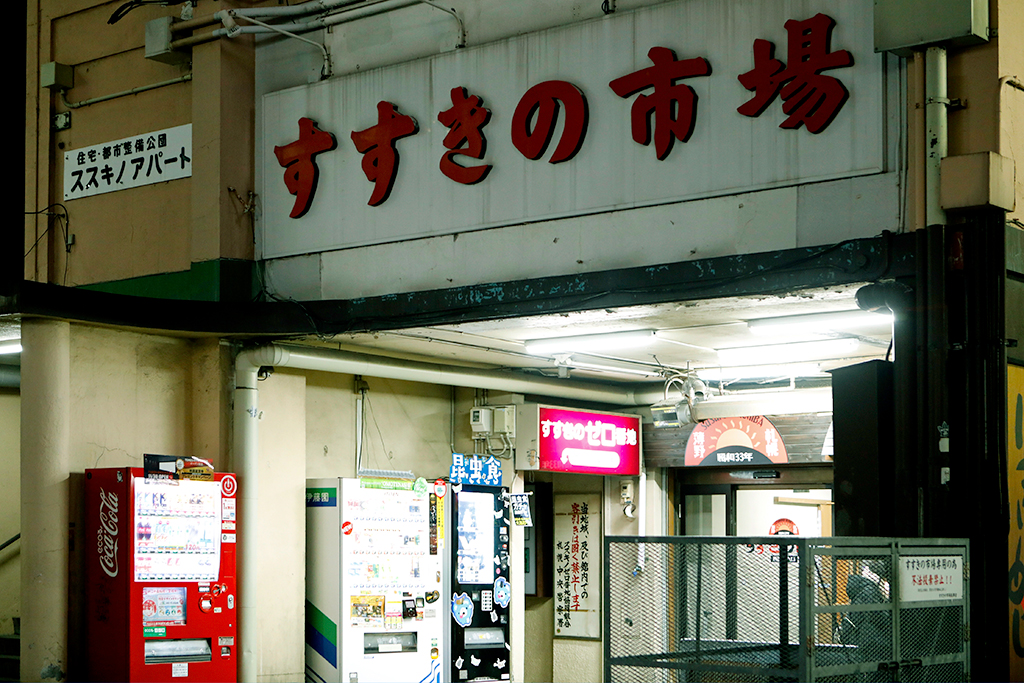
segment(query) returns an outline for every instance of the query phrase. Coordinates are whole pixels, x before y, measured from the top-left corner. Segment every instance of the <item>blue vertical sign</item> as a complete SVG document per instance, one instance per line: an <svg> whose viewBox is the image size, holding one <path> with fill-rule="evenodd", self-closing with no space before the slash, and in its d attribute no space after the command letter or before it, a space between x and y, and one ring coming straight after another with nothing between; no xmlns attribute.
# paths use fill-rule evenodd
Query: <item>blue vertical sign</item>
<svg viewBox="0 0 1024 683"><path fill-rule="evenodd" d="M502 481L501 464L494 456L485 456L474 454L467 455L459 453L452 453L452 464L450 470L450 484L468 484L490 486L501 486Z"/></svg>

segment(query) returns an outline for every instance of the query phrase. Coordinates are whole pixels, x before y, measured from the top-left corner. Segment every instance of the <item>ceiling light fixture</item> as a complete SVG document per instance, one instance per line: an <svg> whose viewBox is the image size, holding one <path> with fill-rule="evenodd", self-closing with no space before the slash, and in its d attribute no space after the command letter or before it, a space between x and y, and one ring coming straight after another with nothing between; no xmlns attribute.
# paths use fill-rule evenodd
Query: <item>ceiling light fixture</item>
<svg viewBox="0 0 1024 683"><path fill-rule="evenodd" d="M22 347L19 339L12 340L0 341L0 355L7 354L16 354L22 352Z"/></svg>
<svg viewBox="0 0 1024 683"><path fill-rule="evenodd" d="M692 410L694 420L701 420L754 415L775 415L828 412L832 411L832 392L830 388L804 389L792 391L760 394L755 397L742 395L734 395L718 397L695 403Z"/></svg>
<svg viewBox="0 0 1024 683"><path fill-rule="evenodd" d="M859 347L859 340L852 338L816 341L721 349L718 350L718 356L722 366L760 365L803 361L840 356L854 352Z"/></svg>
<svg viewBox="0 0 1024 683"><path fill-rule="evenodd" d="M809 333L836 330L843 330L883 324L891 324L893 318L891 313L878 313L860 310L851 310L757 319L746 321L750 331L757 334L784 334Z"/></svg>
<svg viewBox="0 0 1024 683"><path fill-rule="evenodd" d="M759 365L732 367L713 367L696 369L697 374L702 380L713 381L751 380L773 378L805 377L823 374L818 363L793 363L787 364Z"/></svg>
<svg viewBox="0 0 1024 683"><path fill-rule="evenodd" d="M643 346L653 342L655 337L655 331L650 329L598 334L582 335L567 337L558 337L530 340L525 341L525 351L532 355L547 355L555 353L567 353L609 351Z"/></svg>
<svg viewBox="0 0 1024 683"><path fill-rule="evenodd" d="M565 363L572 368L583 370L592 370L604 372L624 374L645 377L657 377L661 376L659 372L638 367L592 363L587 361L580 361L573 358Z"/></svg>

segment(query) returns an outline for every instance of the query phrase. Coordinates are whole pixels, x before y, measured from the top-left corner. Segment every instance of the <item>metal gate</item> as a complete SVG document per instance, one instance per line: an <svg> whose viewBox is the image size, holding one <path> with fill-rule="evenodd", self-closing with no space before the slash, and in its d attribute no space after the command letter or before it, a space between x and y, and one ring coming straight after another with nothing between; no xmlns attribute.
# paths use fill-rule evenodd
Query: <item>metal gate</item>
<svg viewBox="0 0 1024 683"><path fill-rule="evenodd" d="M969 679L969 589L968 544L966 540L928 539L767 537L763 538L663 537L610 537L605 537L605 606L604 613L605 681L963 681Z"/></svg>

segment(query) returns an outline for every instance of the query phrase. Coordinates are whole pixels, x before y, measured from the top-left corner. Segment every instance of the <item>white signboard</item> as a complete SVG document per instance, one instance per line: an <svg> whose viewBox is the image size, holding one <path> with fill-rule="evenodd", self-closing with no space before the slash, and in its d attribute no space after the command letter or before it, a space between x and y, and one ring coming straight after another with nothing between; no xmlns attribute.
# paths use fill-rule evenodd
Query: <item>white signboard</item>
<svg viewBox="0 0 1024 683"><path fill-rule="evenodd" d="M64 167L64 201L189 177L192 173L192 125L187 125L138 135L65 152Z"/></svg>
<svg viewBox="0 0 1024 683"><path fill-rule="evenodd" d="M554 636L559 637L590 638L597 639L601 637L600 603L601 599L601 498L599 494L558 494L554 496L555 583Z"/></svg>
<svg viewBox="0 0 1024 683"><path fill-rule="evenodd" d="M899 556L900 599L904 602L912 602L938 600L959 600L964 598L963 566L962 557L958 555L944 555L940 556Z"/></svg>
<svg viewBox="0 0 1024 683"><path fill-rule="evenodd" d="M872 0L832 2L821 0L686 0L636 10L267 95L263 102L264 135L256 156L263 164L263 255L271 258L682 201L882 172L885 158L883 57L873 52Z"/></svg>

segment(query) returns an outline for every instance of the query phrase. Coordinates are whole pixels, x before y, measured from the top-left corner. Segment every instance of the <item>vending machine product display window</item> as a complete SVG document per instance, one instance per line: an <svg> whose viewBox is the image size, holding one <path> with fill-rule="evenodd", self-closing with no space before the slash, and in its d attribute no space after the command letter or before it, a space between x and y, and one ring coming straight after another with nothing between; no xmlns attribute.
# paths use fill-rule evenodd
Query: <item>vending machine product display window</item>
<svg viewBox="0 0 1024 683"><path fill-rule="evenodd" d="M458 550L457 581L463 584L486 584L494 581L494 524L494 494L462 491L457 494L458 498Z"/></svg>

